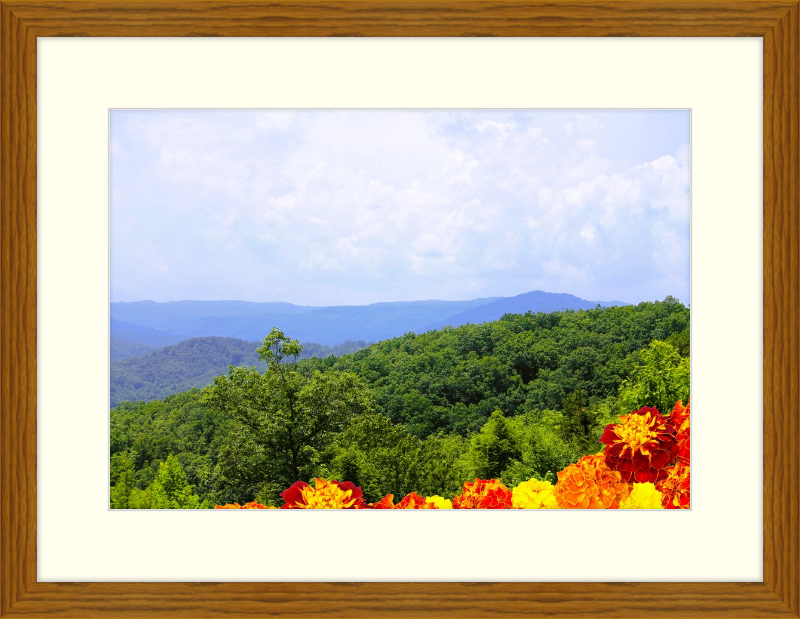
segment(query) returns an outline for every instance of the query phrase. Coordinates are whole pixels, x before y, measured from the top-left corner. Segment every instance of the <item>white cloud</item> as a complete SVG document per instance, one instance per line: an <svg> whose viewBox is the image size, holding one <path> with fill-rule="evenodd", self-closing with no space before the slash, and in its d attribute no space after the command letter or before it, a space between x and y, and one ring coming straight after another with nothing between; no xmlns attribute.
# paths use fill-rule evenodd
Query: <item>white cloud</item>
<svg viewBox="0 0 800 619"><path fill-rule="evenodd" d="M485 133L492 132L502 139L505 139L510 131L512 131L515 127L515 123L503 123L491 120L487 120L481 122L476 125L476 129L481 133Z"/></svg>
<svg viewBox="0 0 800 619"><path fill-rule="evenodd" d="M113 130L115 148L125 153L112 173L112 286L133 298L203 298L204 282L213 282L216 297L290 301L309 304L356 303L415 298L464 298L518 293L537 288L569 292L597 300L637 300L644 295L683 294L673 289L677 280L688 289L688 153L674 148L651 160L623 166L599 133L603 124L589 114L561 114L549 122L547 113L429 112L365 112L289 112L132 115L126 126ZM655 248L641 255L643 246Z"/></svg>
<svg viewBox="0 0 800 619"><path fill-rule="evenodd" d="M600 122L593 116L583 113L578 113L568 122L564 125L564 129L568 136L577 133L587 132L593 129L600 127Z"/></svg>
<svg viewBox="0 0 800 619"><path fill-rule="evenodd" d="M285 111L255 112L256 126L260 129L267 131L278 130L285 130L291 125L295 118L296 114L292 111Z"/></svg>

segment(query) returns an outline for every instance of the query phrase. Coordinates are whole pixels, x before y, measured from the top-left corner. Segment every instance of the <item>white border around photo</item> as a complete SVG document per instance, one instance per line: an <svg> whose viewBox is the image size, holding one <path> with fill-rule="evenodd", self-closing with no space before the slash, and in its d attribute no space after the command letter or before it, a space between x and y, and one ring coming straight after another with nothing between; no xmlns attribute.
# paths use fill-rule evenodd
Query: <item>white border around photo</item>
<svg viewBox="0 0 800 619"><path fill-rule="evenodd" d="M762 578L762 55L761 39L38 39L38 577L40 581L758 581ZM687 108L692 110L692 511L572 510L444 511L109 511L108 506L109 288L108 205L108 110L114 108Z"/></svg>

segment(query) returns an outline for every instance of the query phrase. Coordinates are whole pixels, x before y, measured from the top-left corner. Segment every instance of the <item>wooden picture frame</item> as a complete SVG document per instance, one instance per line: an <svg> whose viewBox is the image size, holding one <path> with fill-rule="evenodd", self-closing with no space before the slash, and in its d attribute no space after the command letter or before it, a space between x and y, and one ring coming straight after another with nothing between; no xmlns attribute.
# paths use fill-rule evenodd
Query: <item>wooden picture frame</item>
<svg viewBox="0 0 800 619"><path fill-rule="evenodd" d="M800 617L800 426L798 408L800 293L800 11L797 0L577 0L561 5L543 0L261 0L1 0L0 9L2 156L1 174L0 385L0 541L0 615L64 617L208 617L212 616L351 617L509 617L513 616L760 617ZM54 36L550 36L763 37L764 69L764 221L763 286L764 362L763 583L259 583L37 583L36 356L37 311L36 206L37 37Z"/></svg>

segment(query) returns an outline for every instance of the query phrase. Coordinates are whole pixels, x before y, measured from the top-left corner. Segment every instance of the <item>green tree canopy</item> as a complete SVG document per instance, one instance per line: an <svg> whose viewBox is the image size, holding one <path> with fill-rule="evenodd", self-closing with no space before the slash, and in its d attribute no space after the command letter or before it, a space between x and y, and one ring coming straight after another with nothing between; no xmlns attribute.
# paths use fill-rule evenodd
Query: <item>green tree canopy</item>
<svg viewBox="0 0 800 619"><path fill-rule="evenodd" d="M160 463L158 474L151 484L143 491L136 489L131 492L128 507L136 509L198 509L200 505L200 499L194 492L177 457L170 454L165 462Z"/></svg>
<svg viewBox="0 0 800 619"><path fill-rule="evenodd" d="M370 391L356 375L348 372L313 372L310 376L298 372L296 358L303 351L300 343L285 336L281 330L273 328L258 350L260 358L268 364L263 374L254 368L230 367L227 375L215 378L214 384L206 389L207 401L216 409L232 417L251 431L252 440L264 448L266 456L276 464L276 472L282 480L289 483L312 476L321 451L329 444L332 434L342 430L351 418L372 411L374 407Z"/></svg>
<svg viewBox="0 0 800 619"><path fill-rule="evenodd" d="M647 348L641 352L642 364L634 368L630 377L624 380L620 388L619 399L622 414L647 406L655 407L664 414L670 413L676 401L681 400L685 403L689 397L690 361L688 357L682 357L676 347L663 341L653 341Z"/></svg>

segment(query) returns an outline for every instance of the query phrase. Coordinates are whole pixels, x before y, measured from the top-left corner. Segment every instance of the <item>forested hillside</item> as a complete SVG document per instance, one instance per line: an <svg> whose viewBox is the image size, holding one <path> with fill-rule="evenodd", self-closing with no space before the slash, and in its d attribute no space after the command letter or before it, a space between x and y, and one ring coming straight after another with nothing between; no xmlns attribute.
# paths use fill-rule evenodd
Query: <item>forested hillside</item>
<svg viewBox="0 0 800 619"><path fill-rule="evenodd" d="M376 501L389 492L449 495L470 478L500 478L507 486L532 477L554 481L556 472L582 455L597 452L603 427L621 413L646 405L665 410L689 396L689 310L672 297L662 302L584 311L505 315L501 320L391 339L338 358L294 360L301 350L300 343L274 329L257 351L267 370L235 368L202 391L193 390L148 403L122 402L111 411L111 507L207 506L258 499L265 504L277 504L279 492L295 481L316 477L346 479L362 487L367 500Z"/></svg>
<svg viewBox="0 0 800 619"><path fill-rule="evenodd" d="M260 361L256 349L260 344L232 338L207 337L189 339L172 346L167 346L141 356L112 361L110 369L110 398L112 407L122 400L145 401L161 398L196 387L202 387L211 382L215 376L225 373L229 365L240 366L255 366L262 372L266 367L266 363ZM349 341L333 347L312 343L305 345L299 358L338 356L363 349L368 343L361 341L355 342Z"/></svg>

